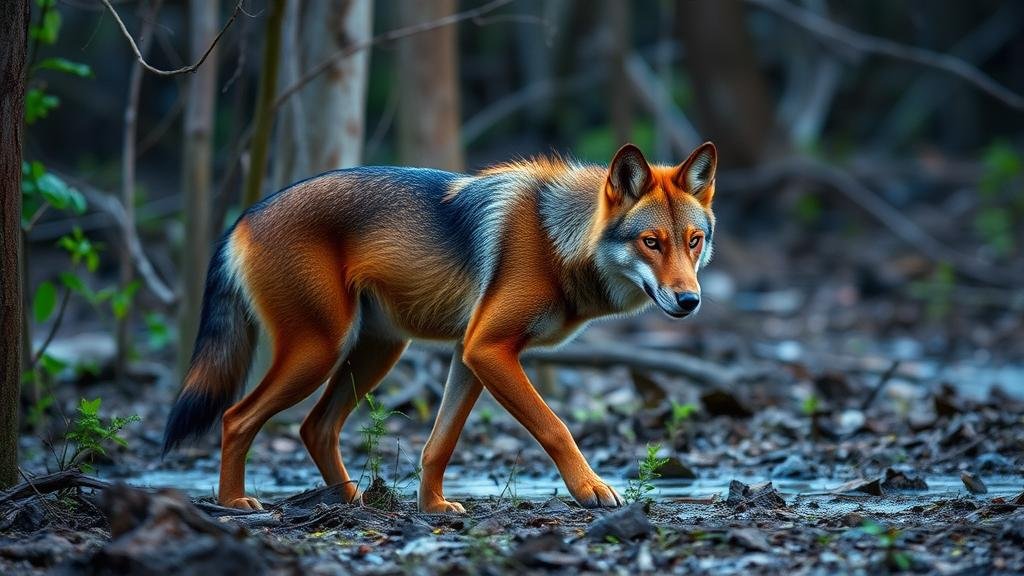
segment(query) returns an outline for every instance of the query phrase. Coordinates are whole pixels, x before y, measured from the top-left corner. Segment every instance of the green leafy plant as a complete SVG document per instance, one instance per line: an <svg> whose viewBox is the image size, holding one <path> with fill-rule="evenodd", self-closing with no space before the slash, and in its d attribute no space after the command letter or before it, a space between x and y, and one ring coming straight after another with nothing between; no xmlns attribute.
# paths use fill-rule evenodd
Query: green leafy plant
<svg viewBox="0 0 1024 576"><path fill-rule="evenodd" d="M879 545L884 549L886 562L889 568L898 571L909 571L913 566L913 557L900 546L900 531L893 527L886 527L866 519L859 529L866 534L876 537Z"/></svg>
<svg viewBox="0 0 1024 576"><path fill-rule="evenodd" d="M978 186L980 203L973 223L977 233L996 254L1003 257L1011 255L1018 250L1015 234L1024 220L1024 161L1018 151L1009 143L998 141L987 147L982 160L984 170Z"/></svg>
<svg viewBox="0 0 1024 576"><path fill-rule="evenodd" d="M679 437L692 420L693 415L697 412L698 408L696 404L692 403L681 403L671 400L671 410L666 425L669 434L673 439Z"/></svg>
<svg viewBox="0 0 1024 576"><path fill-rule="evenodd" d="M956 283L955 271L948 263L941 263L933 272L928 280L912 283L909 288L909 295L923 302L926 308L926 315L933 320L940 320L948 316L951 310Z"/></svg>
<svg viewBox="0 0 1024 576"><path fill-rule="evenodd" d="M387 435L386 420L394 415L403 415L401 412L389 409L377 401L373 393L367 393L365 399L368 409L369 422L363 425L360 430L363 441L363 446L367 456L366 468L369 473L371 482L381 476L382 460L380 449L380 441Z"/></svg>
<svg viewBox="0 0 1024 576"><path fill-rule="evenodd" d="M814 416L818 411L820 407L820 400L818 396L814 394L810 394L801 402L801 411L805 416L810 417Z"/></svg>
<svg viewBox="0 0 1024 576"><path fill-rule="evenodd" d="M630 480L624 495L626 502L648 502L653 500L649 495L655 488L653 481L661 476L657 471L670 460L666 457L659 457L658 454L661 449L661 444L647 444L645 457L638 462L639 469L637 478Z"/></svg>
<svg viewBox="0 0 1024 576"><path fill-rule="evenodd" d="M83 397L80 401L75 417L70 423L66 433L64 450L59 460L60 470L78 467L87 472L93 470L92 461L95 456L107 455L107 447L111 444L127 448L127 441L119 434L129 424L141 421L140 416L114 417L106 420L100 416L101 398L86 401Z"/></svg>

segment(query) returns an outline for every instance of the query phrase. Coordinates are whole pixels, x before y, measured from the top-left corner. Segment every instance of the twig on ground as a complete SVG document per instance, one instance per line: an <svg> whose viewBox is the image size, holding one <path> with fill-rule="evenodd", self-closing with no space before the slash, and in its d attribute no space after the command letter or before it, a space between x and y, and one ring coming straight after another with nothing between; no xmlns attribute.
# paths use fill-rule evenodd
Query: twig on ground
<svg viewBox="0 0 1024 576"><path fill-rule="evenodd" d="M782 0L747 0L747 2L779 16L821 39L842 45L861 53L879 55L914 63L945 72L962 79L1010 107L1019 110L1024 110L1024 97L1014 92L965 60L918 47L906 45L887 39L862 33L836 23L811 11Z"/></svg>
<svg viewBox="0 0 1024 576"><path fill-rule="evenodd" d="M869 394L862 404L861 410L864 411L868 410L877 397L894 375L901 364L901 360L894 360L889 368L880 378L876 385Z"/></svg>
<svg viewBox="0 0 1024 576"><path fill-rule="evenodd" d="M103 489L109 488L112 484L101 479L86 475L76 469L71 469L38 476L28 479L23 482L0 494L0 507L12 501L24 498L28 496L45 494L69 488L80 488Z"/></svg>
<svg viewBox="0 0 1024 576"><path fill-rule="evenodd" d="M544 350L528 350L522 354L523 361L604 368L615 366L623 366L644 371L659 372L688 378L699 384L712 386L727 387L748 379L760 375L760 371L739 369L720 365L676 352L638 348L624 343L609 344L593 343L582 344L572 343L556 349Z"/></svg>
<svg viewBox="0 0 1024 576"><path fill-rule="evenodd" d="M242 0L238 1L230 17L208 48L196 63L172 70L164 70L155 67L146 62L143 54L135 40L127 29L123 21L109 0L101 0L114 18L122 33L128 41L140 65L149 72L163 76L171 76L194 72L203 64L223 35L242 11Z"/></svg>

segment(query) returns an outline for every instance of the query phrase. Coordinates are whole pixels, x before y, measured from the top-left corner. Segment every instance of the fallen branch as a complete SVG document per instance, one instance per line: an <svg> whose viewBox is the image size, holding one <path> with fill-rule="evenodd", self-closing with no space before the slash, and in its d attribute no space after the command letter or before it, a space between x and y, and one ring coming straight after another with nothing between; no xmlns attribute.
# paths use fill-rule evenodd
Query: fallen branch
<svg viewBox="0 0 1024 576"><path fill-rule="evenodd" d="M967 61L956 57L862 33L838 24L826 18L792 3L781 0L747 0L747 2L773 13L805 30L820 39L837 43L861 53L880 55L917 64L945 72L960 78L1008 106L1018 110L1024 110L1024 98L998 82Z"/></svg>
<svg viewBox="0 0 1024 576"><path fill-rule="evenodd" d="M35 495L40 495L70 488L76 488L107 489L113 485L109 482L87 475L76 469L71 469L29 478L26 476L25 481L0 494L0 507L12 501L21 499Z"/></svg>
<svg viewBox="0 0 1024 576"><path fill-rule="evenodd" d="M109 0L101 0L106 7L113 16L122 33L128 41L135 55L138 62L143 68L152 73L163 76L171 76L194 72L203 64L223 35L242 11L242 4L243 0L239 0L227 22L216 36L211 44L196 63L172 70L163 70L155 67L146 62L140 47L127 29L123 21Z"/></svg>
<svg viewBox="0 0 1024 576"><path fill-rule="evenodd" d="M643 371L657 372L688 378L699 384L716 387L728 387L743 381L757 377L762 373L749 370L744 370L720 365L676 352L661 350L640 348L625 344L572 343L556 349L540 350L528 350L521 355L523 360L544 363L603 368L622 366Z"/></svg>

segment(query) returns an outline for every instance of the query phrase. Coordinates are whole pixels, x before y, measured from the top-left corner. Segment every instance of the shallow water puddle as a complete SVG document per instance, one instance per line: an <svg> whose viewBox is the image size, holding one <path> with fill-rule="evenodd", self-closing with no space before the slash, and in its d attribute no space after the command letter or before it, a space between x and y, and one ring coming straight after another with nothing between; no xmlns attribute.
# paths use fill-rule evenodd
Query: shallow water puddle
<svg viewBox="0 0 1024 576"><path fill-rule="evenodd" d="M561 479L548 477L520 477L510 484L466 471L455 476L445 482L446 493L453 499L465 498L512 497L524 500L544 500L555 495L569 497ZM850 507L863 507L877 511L896 511L937 500L971 496L958 476L939 475L925 477L930 490L890 492L885 499L857 494L842 497ZM247 474L247 488L251 494L265 500L275 500L322 485L312 468L305 474L295 470L289 472L289 480L282 482L281 475L266 467L251 467ZM147 472L138 477L121 479L132 485L150 488L171 486L194 497L212 496L216 494L217 476L206 471L196 470L159 470ZM653 482L655 499L709 497L716 494L723 499L727 496L730 481L734 479L749 484L765 481L764 477L738 475L688 480L659 479ZM811 480L773 479L773 483L788 500L801 497L832 496L829 492L845 481L823 478ZM984 478L988 491L983 497L1012 496L1024 491L1024 480L1010 476L989 476ZM620 493L625 492L629 479L606 476ZM410 494L418 487L413 480L397 486L400 491ZM843 507L845 502L836 502L838 507Z"/></svg>

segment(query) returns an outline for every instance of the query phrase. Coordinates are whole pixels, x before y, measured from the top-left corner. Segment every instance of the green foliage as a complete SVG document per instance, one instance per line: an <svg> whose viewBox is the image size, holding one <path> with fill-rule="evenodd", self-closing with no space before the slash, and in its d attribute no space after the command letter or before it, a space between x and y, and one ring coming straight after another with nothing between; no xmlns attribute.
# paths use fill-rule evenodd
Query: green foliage
<svg viewBox="0 0 1024 576"><path fill-rule="evenodd" d="M804 415L809 417L812 416L818 412L820 405L820 401L817 395L813 394L809 394L803 401L801 405L801 410Z"/></svg>
<svg viewBox="0 0 1024 576"><path fill-rule="evenodd" d="M85 212L87 206L84 196L76 189L70 186L62 179L56 175L47 171L41 161L22 162L22 182L21 186L23 199L22 226L24 230L29 231L34 223L34 219L45 209L50 208L70 212L77 215Z"/></svg>
<svg viewBox="0 0 1024 576"><path fill-rule="evenodd" d="M934 270L930 280L912 283L909 288L909 293L912 297L925 302L928 317L934 320L940 320L948 315L951 309L953 293L955 289L955 273L952 267L947 263L942 263Z"/></svg>
<svg viewBox="0 0 1024 576"><path fill-rule="evenodd" d="M142 420L136 415L125 417L113 417L106 421L100 416L101 398L87 400L83 398L78 406L76 415L65 435L66 444L74 447L69 456L66 449L60 463L61 470L77 466L86 471L92 471L91 461L96 455L107 455L107 446L111 444L127 448L127 441L119 434L128 425Z"/></svg>
<svg viewBox="0 0 1024 576"><path fill-rule="evenodd" d="M30 38L44 44L50 45L55 44L59 36L62 22L62 18L60 13L56 7L56 0L36 0L36 4L40 9L41 18L37 22L33 22L29 29L29 34Z"/></svg>
<svg viewBox="0 0 1024 576"><path fill-rule="evenodd" d="M363 447L367 454L367 462L366 466L369 471L371 482L380 476L382 465L382 459L380 451L380 441L387 433L386 420L393 415L402 415L402 413L388 408L377 402L372 393L367 393L365 397L368 408L369 422L359 429L363 439Z"/></svg>
<svg viewBox="0 0 1024 576"><path fill-rule="evenodd" d="M823 208L821 200L817 194L809 193L803 193L797 200L794 206L796 217L799 221L805 225L812 225L817 224L820 220L823 212Z"/></svg>
<svg viewBox="0 0 1024 576"><path fill-rule="evenodd" d="M47 117L49 112L61 104L57 96L47 93L41 88L36 87L26 90L24 117L26 124L31 125L39 120Z"/></svg>
<svg viewBox="0 0 1024 576"><path fill-rule="evenodd" d="M998 256L1005 257L1013 254L1018 250L1015 233L1024 222L1024 160L1016 149L1006 142L997 141L988 147L983 156L984 170L978 186L980 199L980 205L974 220L974 228L978 234Z"/></svg>
<svg viewBox="0 0 1024 576"><path fill-rule="evenodd" d="M144 321L146 326L147 336L147 346L150 351L158 351L164 349L171 343L172 339L171 329L165 316L158 312L150 312L144 315Z"/></svg>
<svg viewBox="0 0 1024 576"><path fill-rule="evenodd" d="M35 66L34 70L51 70L83 78L91 78L93 74L91 67L87 64L75 62L61 57L51 57L43 60Z"/></svg>
<svg viewBox="0 0 1024 576"><path fill-rule="evenodd" d="M661 444L648 444L646 448L646 455L639 463L638 478L630 480L624 495L626 502L647 502L652 500L649 495L655 488L652 481L660 477L657 470L667 463L670 458L657 456L661 448Z"/></svg>
<svg viewBox="0 0 1024 576"><path fill-rule="evenodd" d="M57 290L54 284L49 281L43 281L37 288L33 300L33 312L36 323L43 323L50 319L56 307L57 297Z"/></svg>
<svg viewBox="0 0 1024 576"><path fill-rule="evenodd" d="M581 159L588 161L604 164L609 163L616 150L623 144L617 140L611 127L605 126L595 128L582 133L574 149ZM627 140L634 143L643 150L654 150L654 131L653 124L648 121L634 123L632 136Z"/></svg>
<svg viewBox="0 0 1024 576"><path fill-rule="evenodd" d="M889 568L898 571L909 571L913 566L913 557L907 552L900 549L900 531L893 527L885 527L870 520L866 520L859 528L861 532L876 537L879 545L885 550L887 563Z"/></svg>
<svg viewBox="0 0 1024 576"><path fill-rule="evenodd" d="M685 429L698 409L697 405L693 403L681 403L671 400L671 411L666 426L671 437L675 438Z"/></svg>
<svg viewBox="0 0 1024 576"><path fill-rule="evenodd" d="M80 228L74 227L72 234L63 236L58 240L58 245L69 253L73 264L77 266L84 262L87 270L90 272L95 272L99 264L99 252L102 248L102 244L94 243L88 238L84 234Z"/></svg>

